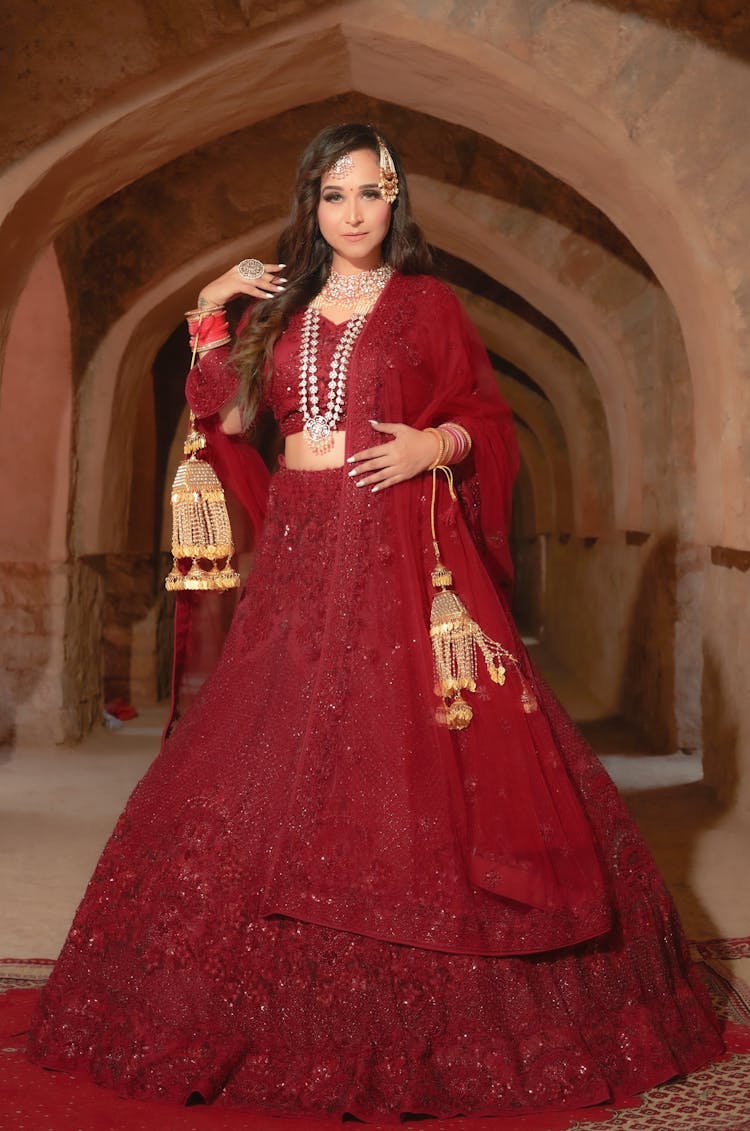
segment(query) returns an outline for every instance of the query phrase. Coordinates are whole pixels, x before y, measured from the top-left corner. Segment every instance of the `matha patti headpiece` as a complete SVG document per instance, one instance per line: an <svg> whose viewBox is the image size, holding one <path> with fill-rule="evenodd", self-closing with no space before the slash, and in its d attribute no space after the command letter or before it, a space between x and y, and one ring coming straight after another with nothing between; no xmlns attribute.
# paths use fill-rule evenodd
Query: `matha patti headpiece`
<svg viewBox="0 0 750 1131"><path fill-rule="evenodd" d="M398 195L399 190L398 177L392 157L382 138L376 133L375 135L379 149L380 178L378 184L381 195L384 201L389 204L393 203Z"/></svg>

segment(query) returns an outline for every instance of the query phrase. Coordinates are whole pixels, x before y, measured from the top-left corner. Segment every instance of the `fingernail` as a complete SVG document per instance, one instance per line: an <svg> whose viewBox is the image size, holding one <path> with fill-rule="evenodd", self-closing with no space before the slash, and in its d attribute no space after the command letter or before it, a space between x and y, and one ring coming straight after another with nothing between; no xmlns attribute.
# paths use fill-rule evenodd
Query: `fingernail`
<svg viewBox="0 0 750 1131"><path fill-rule="evenodd" d="M284 292L286 288L282 286L278 286L277 285L276 290L280 292Z"/></svg>
<svg viewBox="0 0 750 1131"><path fill-rule="evenodd" d="M359 480L355 480L354 482L355 486L360 487L366 485L366 481Z"/></svg>
<svg viewBox="0 0 750 1131"><path fill-rule="evenodd" d="M374 493L378 491L379 489L379 485L376 485L371 488L371 492Z"/></svg>
<svg viewBox="0 0 750 1131"><path fill-rule="evenodd" d="M284 278L280 278L278 281L278 282L283 283L287 283L288 281L288 279Z"/></svg>
<svg viewBox="0 0 750 1131"><path fill-rule="evenodd" d="M356 468L351 470L348 473L349 477L353 477L359 474L360 473L360 469Z"/></svg>
<svg viewBox="0 0 750 1131"><path fill-rule="evenodd" d="M286 267L286 264L284 263L280 264L278 264L278 269L282 269Z"/></svg>
<svg viewBox="0 0 750 1131"><path fill-rule="evenodd" d="M374 426L378 424L380 422L373 420L369 420L369 423Z"/></svg>
<svg viewBox="0 0 750 1131"><path fill-rule="evenodd" d="M356 456L352 456L347 458L346 462L351 463L355 462L356 460Z"/></svg>

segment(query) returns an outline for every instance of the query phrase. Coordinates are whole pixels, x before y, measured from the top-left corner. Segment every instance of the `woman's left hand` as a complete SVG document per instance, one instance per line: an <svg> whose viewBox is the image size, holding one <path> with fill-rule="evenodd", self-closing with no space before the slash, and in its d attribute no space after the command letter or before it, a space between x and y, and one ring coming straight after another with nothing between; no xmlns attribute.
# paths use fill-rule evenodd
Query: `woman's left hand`
<svg viewBox="0 0 750 1131"><path fill-rule="evenodd" d="M381 423L370 421L372 427L377 431L393 435L393 439L383 444L365 449L349 457L348 461L356 465L348 474L354 478L357 487L370 486L372 491L378 491L409 479L429 468L438 454L436 437L432 433L424 432L401 423Z"/></svg>

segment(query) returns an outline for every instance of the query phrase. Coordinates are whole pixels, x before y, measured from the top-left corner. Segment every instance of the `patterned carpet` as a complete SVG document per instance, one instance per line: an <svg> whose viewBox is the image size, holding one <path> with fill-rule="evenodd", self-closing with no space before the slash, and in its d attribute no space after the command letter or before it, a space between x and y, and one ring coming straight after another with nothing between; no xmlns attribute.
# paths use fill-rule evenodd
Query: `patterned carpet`
<svg viewBox="0 0 750 1131"><path fill-rule="evenodd" d="M267 1117L246 1112L198 1108L181 1109L121 1099L83 1079L45 1071L27 1063L23 1055L23 1036L32 1012L36 995L55 963L45 959L0 959L0 1131L233 1131L315 1131L333 1126L331 1122ZM418 1121L413 1125L436 1131L675 1131L750 1131L750 989L743 976L750 954L750 937L734 939L717 939L694 943L694 955L720 1016L725 1019L728 1053L721 1061L700 1072L659 1087L616 1110L606 1107L564 1114L505 1118Z"/></svg>

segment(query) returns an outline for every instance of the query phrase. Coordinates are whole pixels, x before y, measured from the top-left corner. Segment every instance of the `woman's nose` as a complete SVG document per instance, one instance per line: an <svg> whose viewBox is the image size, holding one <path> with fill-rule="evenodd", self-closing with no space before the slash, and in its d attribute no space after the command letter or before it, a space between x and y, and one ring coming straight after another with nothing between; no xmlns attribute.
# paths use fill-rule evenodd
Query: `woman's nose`
<svg viewBox="0 0 750 1131"><path fill-rule="evenodd" d="M354 226L360 225L362 219L360 203L356 196L350 199L347 206L346 218L348 223Z"/></svg>

